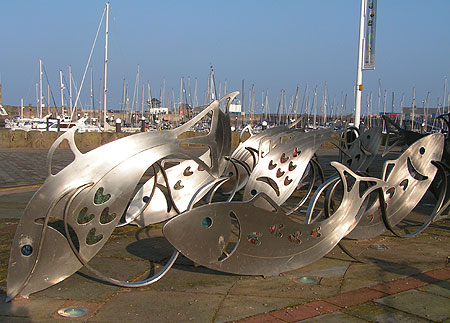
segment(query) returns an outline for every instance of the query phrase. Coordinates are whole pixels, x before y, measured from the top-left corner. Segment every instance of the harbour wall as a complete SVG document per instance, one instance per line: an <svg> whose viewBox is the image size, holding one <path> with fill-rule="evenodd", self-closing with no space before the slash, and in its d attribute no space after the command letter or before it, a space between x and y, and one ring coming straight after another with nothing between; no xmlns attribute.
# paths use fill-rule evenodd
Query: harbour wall
<svg viewBox="0 0 450 323"><path fill-rule="evenodd" d="M8 129L0 129L0 148L24 148L45 149L49 149L55 140L65 132L40 131L34 130L29 131L17 130L12 131ZM132 134L133 133L119 132L120 133L112 132L86 132L82 133L75 133L75 142L78 148L82 151L88 151L105 144ZM232 148L236 148L239 143L239 132L232 132ZM181 134L180 138L185 138L204 135L206 133L189 132ZM58 148L69 148L67 142L64 140ZM249 135L246 132L243 139L247 139Z"/></svg>

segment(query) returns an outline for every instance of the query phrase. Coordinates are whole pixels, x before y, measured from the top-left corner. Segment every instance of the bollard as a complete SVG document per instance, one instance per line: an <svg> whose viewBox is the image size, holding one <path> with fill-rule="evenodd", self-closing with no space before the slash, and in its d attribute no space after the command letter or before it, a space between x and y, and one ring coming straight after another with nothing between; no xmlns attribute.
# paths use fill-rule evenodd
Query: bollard
<svg viewBox="0 0 450 323"><path fill-rule="evenodd" d="M140 122L141 120L141 126L140 130L141 132L145 132L145 117L141 117Z"/></svg>
<svg viewBox="0 0 450 323"><path fill-rule="evenodd" d="M116 125L115 130L116 128L116 133L122 132L121 131L121 120L122 119L118 118L116 120Z"/></svg>

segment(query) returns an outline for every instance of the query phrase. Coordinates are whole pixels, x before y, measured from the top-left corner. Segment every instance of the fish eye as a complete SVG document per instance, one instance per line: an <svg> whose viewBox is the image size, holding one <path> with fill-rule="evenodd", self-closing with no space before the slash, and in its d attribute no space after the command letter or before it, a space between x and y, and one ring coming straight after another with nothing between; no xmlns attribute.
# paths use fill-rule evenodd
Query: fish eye
<svg viewBox="0 0 450 323"><path fill-rule="evenodd" d="M419 153L422 155L425 153L425 149L426 148L422 147L419 149Z"/></svg>
<svg viewBox="0 0 450 323"><path fill-rule="evenodd" d="M25 245L21 247L21 251L22 255L26 256L30 256L33 252L33 247L30 245Z"/></svg>
<svg viewBox="0 0 450 323"><path fill-rule="evenodd" d="M212 225L212 219L209 217L205 217L202 221L202 226L206 228L210 228Z"/></svg>

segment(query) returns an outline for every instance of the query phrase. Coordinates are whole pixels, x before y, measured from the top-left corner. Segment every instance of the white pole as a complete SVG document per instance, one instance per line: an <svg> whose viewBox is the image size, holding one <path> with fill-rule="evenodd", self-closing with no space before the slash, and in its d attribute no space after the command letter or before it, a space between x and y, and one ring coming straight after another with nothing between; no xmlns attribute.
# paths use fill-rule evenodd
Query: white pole
<svg viewBox="0 0 450 323"><path fill-rule="evenodd" d="M103 117L103 122L104 126L106 125L107 107L107 71L108 51L108 40L109 20L109 2L107 2L106 5L106 13L105 34L105 50L104 71L104 83L103 108L104 112Z"/></svg>
<svg viewBox="0 0 450 323"><path fill-rule="evenodd" d="M23 98L21 98L21 110L20 117L22 120L24 116L23 115L23 111L24 107L23 102Z"/></svg>
<svg viewBox="0 0 450 323"><path fill-rule="evenodd" d="M360 123L361 105L361 94L363 88L362 81L362 67L363 55L364 33L365 9L367 0L361 0L360 28L359 33L358 57L357 68L356 92L355 99L355 106L354 123L355 127L359 128Z"/></svg>

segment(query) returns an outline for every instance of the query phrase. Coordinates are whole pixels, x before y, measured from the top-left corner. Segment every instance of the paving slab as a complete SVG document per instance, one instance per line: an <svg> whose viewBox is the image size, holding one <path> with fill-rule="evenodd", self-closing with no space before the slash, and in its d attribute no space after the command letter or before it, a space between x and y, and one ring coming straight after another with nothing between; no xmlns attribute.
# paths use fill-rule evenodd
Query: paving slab
<svg viewBox="0 0 450 323"><path fill-rule="evenodd" d="M370 301L365 303L342 310L342 312L361 319L366 320L370 322L391 323L407 323L414 322L421 323L430 322L429 320L401 311L395 309L384 305Z"/></svg>
<svg viewBox="0 0 450 323"><path fill-rule="evenodd" d="M425 286L424 286L418 289L422 291L441 296L445 297L450 298L450 280L445 280L447 281L442 281Z"/></svg>
<svg viewBox="0 0 450 323"><path fill-rule="evenodd" d="M213 321L218 309L220 303L224 296L222 295L200 294L193 294L189 292L144 290L130 292L128 291L122 291L101 307L99 309L92 318L88 319L88 322L128 322L126 323L150 321L155 322L209 322Z"/></svg>
<svg viewBox="0 0 450 323"><path fill-rule="evenodd" d="M428 293L422 292L415 290L410 290L375 300L375 302L384 305L427 319L435 321L441 321L450 318L450 299Z"/></svg>
<svg viewBox="0 0 450 323"><path fill-rule="evenodd" d="M278 297L276 294L271 297L232 295L227 295L223 301L217 314L214 322L227 322L236 320L261 313L265 313L293 305L299 303L299 299L295 298Z"/></svg>
<svg viewBox="0 0 450 323"><path fill-rule="evenodd" d="M92 302L104 302L120 289L120 287L106 283L94 277L87 269L83 268L80 271L72 275L63 281L44 290L34 294L37 298L42 296L63 299L67 299ZM88 263L93 267L99 270L109 277L121 280L132 280L146 271L149 265L144 262L132 261L126 261L122 259L96 257Z"/></svg>

